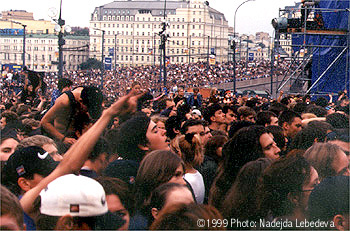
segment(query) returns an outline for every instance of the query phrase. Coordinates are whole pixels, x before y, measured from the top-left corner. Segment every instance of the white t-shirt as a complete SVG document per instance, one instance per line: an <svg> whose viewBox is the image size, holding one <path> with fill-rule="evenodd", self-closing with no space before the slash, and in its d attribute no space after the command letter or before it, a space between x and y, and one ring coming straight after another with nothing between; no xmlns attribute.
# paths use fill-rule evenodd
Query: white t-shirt
<svg viewBox="0 0 350 231"><path fill-rule="evenodd" d="M195 197L197 202L198 203L202 204L204 200L205 192L205 188L203 178L201 174L196 170L196 173L188 173L184 174L184 177L188 182L191 186L194 192Z"/></svg>

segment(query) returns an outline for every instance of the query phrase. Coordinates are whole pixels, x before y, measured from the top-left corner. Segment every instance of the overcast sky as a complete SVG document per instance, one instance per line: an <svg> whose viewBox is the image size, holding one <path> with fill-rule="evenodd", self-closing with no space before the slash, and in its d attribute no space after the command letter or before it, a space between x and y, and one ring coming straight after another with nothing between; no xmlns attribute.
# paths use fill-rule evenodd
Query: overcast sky
<svg viewBox="0 0 350 231"><path fill-rule="evenodd" d="M248 2L241 6L237 12L236 31L239 33L254 34L261 31L272 33L273 29L271 25L271 20L277 16L278 18L279 8L283 8L286 6L293 6L299 0L256 0L254 1ZM75 26L88 27L91 13L92 13L95 7L103 5L112 2L112 0L63 0L62 7L62 18L66 20L66 24L72 27ZM59 9L60 0L7 0L5 4L0 4L0 10L25 10L29 12L34 12L34 19L44 19L49 20L48 9L52 7ZM233 26L234 22L234 13L236 9L244 0L208 0L211 7L223 13L228 21L230 26Z"/></svg>

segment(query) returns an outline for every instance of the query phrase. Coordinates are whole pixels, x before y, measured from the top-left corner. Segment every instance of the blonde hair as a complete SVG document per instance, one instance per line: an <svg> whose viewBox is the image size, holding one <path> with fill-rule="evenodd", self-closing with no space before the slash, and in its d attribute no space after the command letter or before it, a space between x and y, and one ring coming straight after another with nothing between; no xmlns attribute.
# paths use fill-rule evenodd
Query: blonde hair
<svg viewBox="0 0 350 231"><path fill-rule="evenodd" d="M303 113L301 116L303 120L306 119L317 118L317 116L315 114L311 113Z"/></svg>
<svg viewBox="0 0 350 231"><path fill-rule="evenodd" d="M341 151L340 147L334 144L330 143L314 143L311 147L306 150L304 154L305 159L317 170L319 177L321 180L325 178L330 176L334 176L337 174L332 166L332 164L334 161L338 156Z"/></svg>
<svg viewBox="0 0 350 231"><path fill-rule="evenodd" d="M179 136L178 138L178 142L180 154L185 164L186 169L196 167L202 164L202 163L204 159L203 148L200 138L197 134L191 133L188 134Z"/></svg>

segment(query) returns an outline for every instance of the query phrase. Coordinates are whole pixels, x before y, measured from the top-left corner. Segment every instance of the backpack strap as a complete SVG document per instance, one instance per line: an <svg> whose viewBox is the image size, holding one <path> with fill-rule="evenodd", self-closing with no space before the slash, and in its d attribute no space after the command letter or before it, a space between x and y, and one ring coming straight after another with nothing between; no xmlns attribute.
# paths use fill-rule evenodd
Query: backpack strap
<svg viewBox="0 0 350 231"><path fill-rule="evenodd" d="M74 115L76 114L76 110L78 102L76 100L72 92L70 91L65 91L64 94L66 94L68 96L71 108L71 113L69 119L69 121L65 129L64 133L65 137L67 134L66 134L73 120Z"/></svg>

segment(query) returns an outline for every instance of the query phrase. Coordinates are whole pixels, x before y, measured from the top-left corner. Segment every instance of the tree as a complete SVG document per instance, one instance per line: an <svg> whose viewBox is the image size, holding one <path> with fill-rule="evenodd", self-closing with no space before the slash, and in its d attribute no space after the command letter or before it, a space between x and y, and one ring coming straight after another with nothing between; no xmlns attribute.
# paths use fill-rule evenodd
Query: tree
<svg viewBox="0 0 350 231"><path fill-rule="evenodd" d="M81 64L80 65L81 70L94 69L102 69L102 62L98 60L93 58L89 58L87 61Z"/></svg>
<svg viewBox="0 0 350 231"><path fill-rule="evenodd" d="M76 27L72 27L72 32L70 32L74 35L78 35L77 36L79 35L82 36L89 36L89 28L85 27L86 28Z"/></svg>

